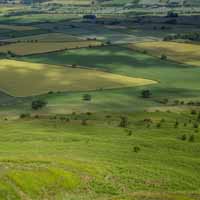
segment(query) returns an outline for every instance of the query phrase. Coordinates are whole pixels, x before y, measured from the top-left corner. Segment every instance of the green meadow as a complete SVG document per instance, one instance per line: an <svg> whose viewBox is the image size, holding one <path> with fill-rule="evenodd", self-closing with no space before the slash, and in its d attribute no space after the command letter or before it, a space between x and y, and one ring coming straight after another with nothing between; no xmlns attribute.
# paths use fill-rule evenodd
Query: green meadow
<svg viewBox="0 0 200 200"><path fill-rule="evenodd" d="M178 114L166 112L144 113L134 113L136 114L122 115L129 121L125 128L119 126L121 121L120 115L112 114L100 114L87 113L66 115L44 116L34 116L21 119L14 118L1 119L0 130L0 153L1 177L0 192L2 199L7 199L5 196L12 200L19 199L54 199L63 200L82 199L86 200L99 199L114 199L133 200L152 199L161 200L165 199L174 200L198 200L200 183L198 174L200 161L198 157L200 139L198 129L194 127L198 116L192 115L188 112Z"/></svg>
<svg viewBox="0 0 200 200"><path fill-rule="evenodd" d="M84 93L70 93L46 96L52 106L48 108L51 110L58 109L59 103L71 112L74 108L88 110L100 110L102 109L106 111L120 111L124 109L128 111L135 110L142 110L151 108L156 109L164 106L158 102L167 97L171 103L176 100L182 100L188 102L192 100L194 101L198 100L199 92L199 87L200 81L199 76L200 68L176 63L166 60L162 60L159 58L118 46L111 46L107 47L91 48L89 49L85 48L77 50L70 50L47 54L23 57L21 59L26 61L33 62L64 65L69 64L76 64L84 67L101 70L118 74L155 80L159 83L145 87L130 88L90 92L93 97L93 101L87 104L82 101L81 97ZM142 99L140 96L141 91L146 88L151 89L153 96L148 100ZM168 105L168 109L176 109ZM181 109L186 107L180 106Z"/></svg>

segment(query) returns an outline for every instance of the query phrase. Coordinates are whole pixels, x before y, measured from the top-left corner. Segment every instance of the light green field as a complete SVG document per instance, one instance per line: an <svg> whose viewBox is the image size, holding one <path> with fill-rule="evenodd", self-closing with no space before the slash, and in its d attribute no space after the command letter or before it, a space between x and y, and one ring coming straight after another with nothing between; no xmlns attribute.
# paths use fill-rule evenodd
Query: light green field
<svg viewBox="0 0 200 200"><path fill-rule="evenodd" d="M199 158L200 138L193 125L196 120L196 116L193 116L188 113L178 114L157 112L159 113L138 113L127 115L129 122L127 129L119 128L120 116L111 114L109 119L106 115L93 114L89 116L86 114L75 114L68 116L48 116L37 119L12 119L8 118L8 121L1 119L0 128L0 163L1 167L0 196L1 200L24 200L22 199L37 200L109 200L199 200L200 196ZM152 123L148 128L144 119L152 119ZM81 125L81 119L87 119L87 125ZM180 124L177 128L173 127L177 119ZM192 134L195 138L193 142L188 141ZM163 118L160 129L156 126ZM186 136L186 140L180 139L184 133ZM133 147L139 147L139 151L135 152ZM187 123L186 127L182 124Z"/></svg>
<svg viewBox="0 0 200 200"><path fill-rule="evenodd" d="M39 54L49 52L58 51L62 50L67 49L81 48L91 46L97 46L101 45L101 42L97 41L93 41L92 40L88 41L83 41L65 42L26 42L14 43L1 46L0 47L0 52L2 53L6 53L9 51L17 55L24 56L24 55Z"/></svg>
<svg viewBox="0 0 200 200"><path fill-rule="evenodd" d="M1 90L13 96L32 96L50 92L51 91L57 92L58 91L84 91L102 89L106 89L128 87L141 86L143 85L154 84L157 82L155 81L139 78L134 78L126 76L112 74L112 73L103 72L95 70L84 69L78 68L66 67L51 65L39 64L10 60L2 59L0 62L0 86Z"/></svg>
<svg viewBox="0 0 200 200"><path fill-rule="evenodd" d="M157 42L146 42L134 44L132 45L131 43L129 46L130 48L134 48L142 50L145 50L156 56L160 56L163 54L164 54L170 59L179 62L187 64L196 66L200 66L200 45L196 44L181 43L173 42L168 42L161 41Z"/></svg>

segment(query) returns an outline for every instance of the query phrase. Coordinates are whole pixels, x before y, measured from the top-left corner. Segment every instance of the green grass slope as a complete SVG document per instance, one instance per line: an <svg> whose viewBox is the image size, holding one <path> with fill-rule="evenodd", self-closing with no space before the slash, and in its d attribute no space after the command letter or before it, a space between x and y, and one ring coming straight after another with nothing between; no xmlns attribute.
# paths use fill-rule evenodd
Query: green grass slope
<svg viewBox="0 0 200 200"><path fill-rule="evenodd" d="M120 119L119 115L110 114L110 116L101 114L74 114L66 116L53 116L34 118L1 120L0 129L0 163L1 167L0 196L2 200L30 199L85 200L114 200L118 199L122 200L140 200L144 199L151 200L199 200L199 195L200 179L199 175L200 165L200 160L198 156L200 148L200 140L198 129L193 127L196 122L197 116L186 113L178 114L157 112L155 113L137 113L129 115L125 115L128 119L128 124L126 128L119 127ZM88 120L83 125L82 120ZM178 126L175 125L178 120Z"/></svg>

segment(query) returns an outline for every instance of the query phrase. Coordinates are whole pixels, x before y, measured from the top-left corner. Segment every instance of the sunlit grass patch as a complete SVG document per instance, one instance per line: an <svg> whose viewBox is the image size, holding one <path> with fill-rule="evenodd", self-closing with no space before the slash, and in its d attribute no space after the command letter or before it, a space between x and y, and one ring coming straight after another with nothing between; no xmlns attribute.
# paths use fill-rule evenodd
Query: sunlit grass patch
<svg viewBox="0 0 200 200"><path fill-rule="evenodd" d="M136 78L120 75L94 70L78 68L66 67L52 65L31 63L19 61L2 59L4 60L0 60L0 86L1 90L5 92L14 96L31 96L46 93L50 91L83 91L101 89L119 88L126 87L131 87L151 84L155 84L156 81L145 79L140 78Z"/></svg>
<svg viewBox="0 0 200 200"><path fill-rule="evenodd" d="M47 195L51 194L51 192L55 193L63 191L73 190L73 189L77 188L80 183L80 179L77 176L70 172L55 168L45 169L35 168L37 169L19 170L13 170L9 172L8 177L19 189L28 195L32 197L41 196L46 194Z"/></svg>
<svg viewBox="0 0 200 200"><path fill-rule="evenodd" d="M199 60L200 54L200 45L196 44L183 43L173 42L157 41L159 42L145 42L133 44L130 44L129 47L147 51L147 53L149 52L154 55L157 56L166 55L168 58L173 60L179 62L196 66L200 66L200 58Z"/></svg>

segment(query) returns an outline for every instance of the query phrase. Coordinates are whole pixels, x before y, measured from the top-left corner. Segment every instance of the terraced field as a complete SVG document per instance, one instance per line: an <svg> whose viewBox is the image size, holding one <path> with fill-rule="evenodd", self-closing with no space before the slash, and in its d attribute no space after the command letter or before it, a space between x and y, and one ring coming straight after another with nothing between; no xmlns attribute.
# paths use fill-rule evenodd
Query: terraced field
<svg viewBox="0 0 200 200"><path fill-rule="evenodd" d="M132 44L129 45L129 47L134 49L145 50L149 53L156 56L166 55L169 59L182 63L183 63L196 66L200 66L200 45L198 44L179 43L175 42L168 42L161 41L157 42L147 42Z"/></svg>

